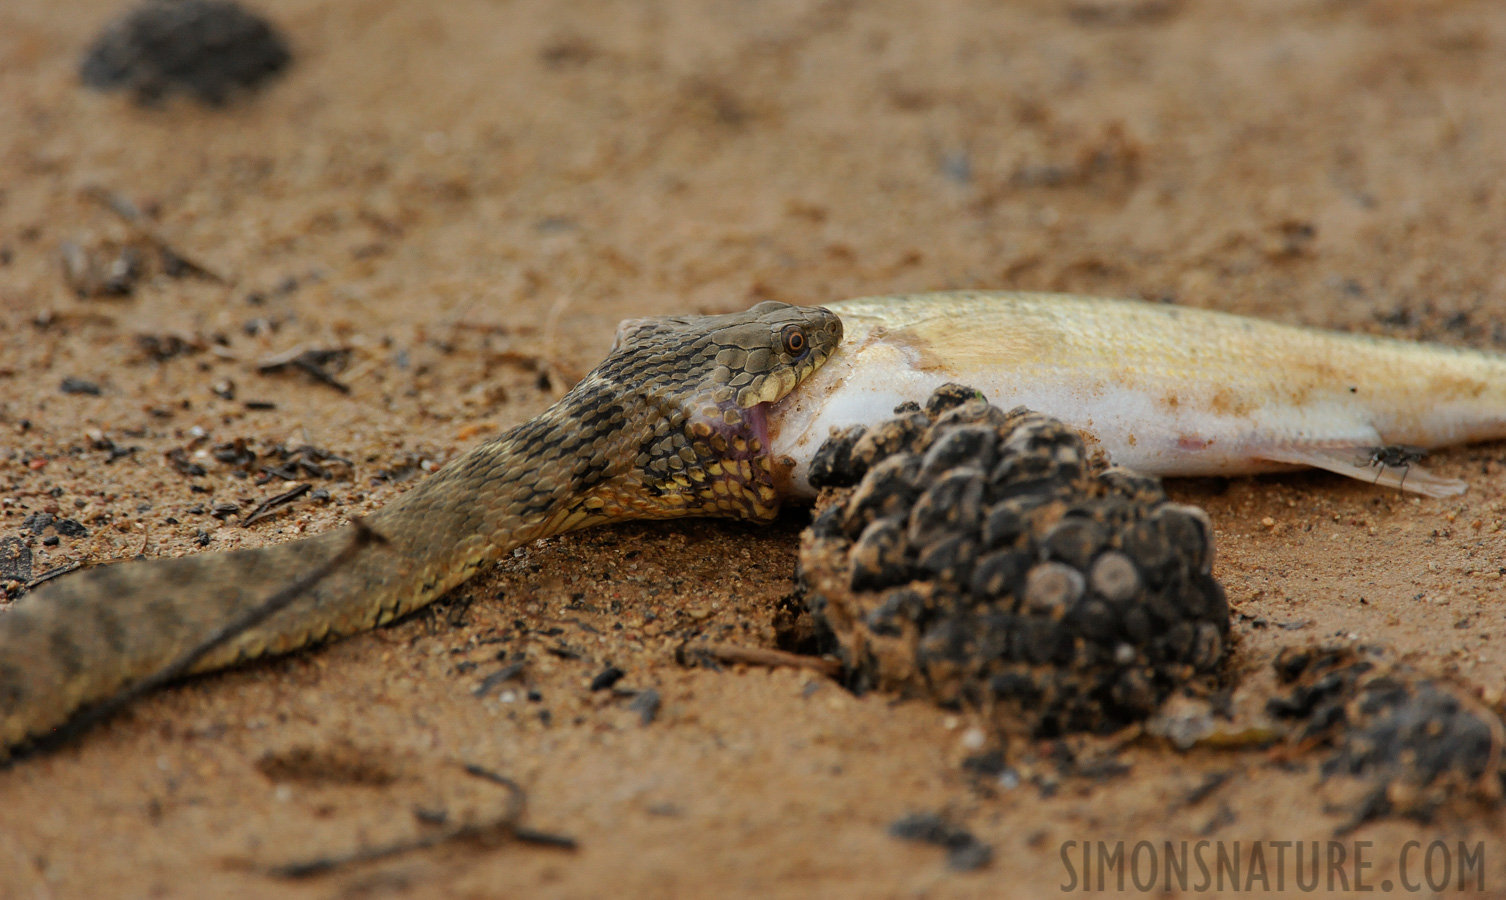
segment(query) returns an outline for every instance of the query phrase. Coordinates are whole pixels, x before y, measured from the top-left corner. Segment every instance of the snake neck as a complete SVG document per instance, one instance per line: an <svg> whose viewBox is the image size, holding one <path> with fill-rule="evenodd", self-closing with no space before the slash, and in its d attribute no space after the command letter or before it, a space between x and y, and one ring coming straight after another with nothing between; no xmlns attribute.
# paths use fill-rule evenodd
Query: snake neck
<svg viewBox="0 0 1506 900"><path fill-rule="evenodd" d="M485 562L494 560L522 544L588 525L604 517L587 515L581 506L591 487L618 474L619 466L607 452L595 452L595 442L580 428L574 403L561 403L546 413L472 449L371 516L368 524L389 540L390 548L372 548L371 554L390 553L445 576L417 586L422 594L459 583Z"/></svg>

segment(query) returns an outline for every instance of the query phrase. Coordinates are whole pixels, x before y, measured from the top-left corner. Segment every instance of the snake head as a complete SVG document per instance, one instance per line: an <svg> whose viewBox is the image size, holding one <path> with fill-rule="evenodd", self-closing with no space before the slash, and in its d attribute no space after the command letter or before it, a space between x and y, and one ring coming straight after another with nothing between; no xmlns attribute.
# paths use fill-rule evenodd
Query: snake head
<svg viewBox="0 0 1506 900"><path fill-rule="evenodd" d="M622 435L637 435L637 447L623 448L632 455L632 467L615 485L615 494L606 502L622 516L662 518L690 515L726 516L767 520L779 509L769 451L767 410L823 365L841 341L842 327L838 317L826 309L802 307L771 301L728 315L659 317L628 320L620 324L611 355L594 374L613 385L624 402Z"/></svg>

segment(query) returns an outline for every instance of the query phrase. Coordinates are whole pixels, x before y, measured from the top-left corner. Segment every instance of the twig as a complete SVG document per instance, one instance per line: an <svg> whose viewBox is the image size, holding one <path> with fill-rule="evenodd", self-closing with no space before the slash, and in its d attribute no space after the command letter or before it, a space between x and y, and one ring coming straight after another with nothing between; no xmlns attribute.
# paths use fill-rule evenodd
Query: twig
<svg viewBox="0 0 1506 900"><path fill-rule="evenodd" d="M772 649L715 644L687 648L687 653L705 656L722 663L755 665L773 668L790 667L809 669L831 678L839 677L843 668L838 660L807 656Z"/></svg>
<svg viewBox="0 0 1506 900"><path fill-rule="evenodd" d="M120 194L97 185L84 188L85 195L119 217L141 236L156 247L158 251L188 272L221 284L230 284L230 279L203 263L180 251L150 223L131 200Z"/></svg>
<svg viewBox="0 0 1506 900"><path fill-rule="evenodd" d="M264 358L257 363L257 371L264 374L280 371L288 367L297 368L322 383L334 388L342 393L350 393L350 387L336 378L324 367L344 355L349 353L348 349L313 349L297 346L285 352Z"/></svg>
<svg viewBox="0 0 1506 900"><path fill-rule="evenodd" d="M529 829L519 824L527 805L527 792L512 779L474 764L463 764L464 772L500 786L509 792L507 807L500 816L480 822L463 824L424 836L357 850L346 854L329 856L270 867L266 873L278 878L295 879L311 877L351 865L380 860L461 840L490 843L511 838L521 842L570 850L576 849L577 843L573 837Z"/></svg>
<svg viewBox="0 0 1506 900"><path fill-rule="evenodd" d="M311 487L309 483L302 483L287 491L264 500L247 515L241 522L241 527L247 527L263 518L267 518L281 507L297 499L309 491Z"/></svg>
<svg viewBox="0 0 1506 900"><path fill-rule="evenodd" d="M25 585L25 590L29 591L49 581L82 568L83 562L78 562L58 567L41 574L33 579Z"/></svg>
<svg viewBox="0 0 1506 900"><path fill-rule="evenodd" d="M371 529L360 519L353 519L354 534L344 548L324 563L280 590L263 602L240 613L216 629L206 638L154 673L122 689L110 697L79 712L61 727L34 742L27 750L28 754L53 750L75 739L86 731L107 720L144 695L188 673L198 661L227 642L255 627L289 606L330 574L346 564L361 550L372 544L384 544L386 539Z"/></svg>

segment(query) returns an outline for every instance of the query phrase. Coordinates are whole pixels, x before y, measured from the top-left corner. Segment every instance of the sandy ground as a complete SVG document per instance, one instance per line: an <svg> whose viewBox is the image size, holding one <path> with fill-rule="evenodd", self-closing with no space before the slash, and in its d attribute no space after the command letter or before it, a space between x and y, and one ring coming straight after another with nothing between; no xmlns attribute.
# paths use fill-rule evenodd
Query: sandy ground
<svg viewBox="0 0 1506 900"><path fill-rule="evenodd" d="M268 0L260 6L288 32L297 58L288 76L250 100L216 112L181 101L153 110L79 88L77 58L118 5L104 0L6 0L0 27L0 538L41 509L83 522L89 536L32 545L36 573L77 560L180 554L281 541L375 507L482 437L532 416L605 353L619 318L952 287L1054 289L1156 298L1298 322L1484 347L1506 346L1506 15L1497 3L1315 0L856 3L743 0L729 3ZM610 528L535 545L427 612L371 635L185 684L152 697L76 746L0 773L0 897L996 896L1053 894L1069 879L1059 849L1068 840L1327 840L1348 816L1310 759L1275 765L1267 754L1097 743L1127 774L982 789L961 772L971 726L966 716L876 693L857 698L809 671L682 668L674 650L689 639L771 646L805 514L795 509L769 529L708 522ZM1263 679L1278 648L1319 639L1377 644L1498 701L1506 684L1506 615L1500 604L1506 492L1501 445L1442 452L1432 466L1473 486L1462 498L1423 501L1323 474L1172 484L1213 516L1237 644L1231 678ZM77 299L58 262L64 242L107 248L131 233L85 193L93 185L129 196L180 249L229 276L230 284L151 275L127 298ZM270 880L264 866L399 840L503 809L505 792L461 772L460 762L483 765L527 787L527 825L576 838L580 849L454 844L293 883ZM165 459L243 438L255 449L313 444L352 461L313 485L330 493L249 528L210 515L219 502L246 508L286 487L244 480L211 455L192 479ZM1396 819L1364 826L1352 839L1373 841L1369 886L1397 877L1397 850L1409 839L1484 842L1488 890L1506 886L1506 828L1497 812L1465 807L1424 826ZM937 849L888 837L888 823L915 810L945 811L995 850L991 867L954 874ZM349 348L346 396L297 372L259 375L256 361L298 346ZM664 705L653 724L590 681L610 663L626 671L618 687L659 690ZM478 684L521 652L527 677L476 697ZM141 336L183 339L186 352L158 361ZM61 393L64 377L96 382L99 395Z"/></svg>

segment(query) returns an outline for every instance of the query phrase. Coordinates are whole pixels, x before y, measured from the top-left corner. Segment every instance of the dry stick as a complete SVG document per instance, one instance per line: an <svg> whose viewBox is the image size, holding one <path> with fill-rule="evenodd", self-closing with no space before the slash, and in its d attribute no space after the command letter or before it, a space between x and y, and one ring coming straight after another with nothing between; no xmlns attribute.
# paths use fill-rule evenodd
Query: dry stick
<svg viewBox="0 0 1506 900"><path fill-rule="evenodd" d="M518 825L526 807L527 795L523 788L510 778L477 765L467 763L462 766L467 773L503 787L510 793L506 810L498 817L480 822L459 825L427 836L366 848L342 855L323 857L275 866L265 870L273 877L297 879L321 875L346 866L375 861L460 840L484 841L510 837L523 842L569 850L576 850L577 842L568 836L532 830Z"/></svg>
<svg viewBox="0 0 1506 900"><path fill-rule="evenodd" d="M78 562L58 567L43 573L33 579L24 586L24 590L28 591L54 579L77 570L83 567L83 563Z"/></svg>
<svg viewBox="0 0 1506 900"><path fill-rule="evenodd" d="M356 531L343 549L321 565L283 588L260 604L245 610L220 626L205 639L156 672L122 689L110 697L81 711L54 732L33 742L27 754L53 750L75 739L89 729L111 718L128 705L148 693L186 674L202 658L227 642L255 627L289 606L330 574L346 564L369 544L386 544L386 539L357 518L350 522Z"/></svg>
<svg viewBox="0 0 1506 900"><path fill-rule="evenodd" d="M310 490L310 484L303 483L287 491L264 500L249 514L241 521L241 527L248 527L258 521L271 515L283 506L302 496Z"/></svg>
<svg viewBox="0 0 1506 900"><path fill-rule="evenodd" d="M771 667L792 667L810 669L832 678L840 677L842 669L841 663L835 660L806 656L772 649L713 644L687 648L689 652L708 656L717 661L732 664L738 663Z"/></svg>
<svg viewBox="0 0 1506 900"><path fill-rule="evenodd" d="M231 280L220 273L180 251L153 226L148 221L132 201L117 192L96 185L85 188L85 195L94 200L119 217L162 253L171 257L192 273L221 284L229 284Z"/></svg>

